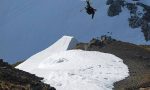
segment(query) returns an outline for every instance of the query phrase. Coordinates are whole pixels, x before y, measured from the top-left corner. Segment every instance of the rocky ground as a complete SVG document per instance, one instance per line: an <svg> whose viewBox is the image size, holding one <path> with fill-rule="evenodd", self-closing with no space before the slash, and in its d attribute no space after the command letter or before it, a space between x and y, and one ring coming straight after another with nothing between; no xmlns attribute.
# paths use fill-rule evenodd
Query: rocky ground
<svg viewBox="0 0 150 90"><path fill-rule="evenodd" d="M124 60L124 62L129 68L130 76L125 79L114 84L115 87L114 90L150 90L150 53L149 46L142 46L136 45L129 43L115 40L110 37L104 37L106 36L102 37L100 38L102 39L93 39L88 43L80 43L75 47L78 49L80 49L92 51L99 51L107 53L111 53L119 57Z"/></svg>
<svg viewBox="0 0 150 90"><path fill-rule="evenodd" d="M50 85L45 84L42 82L40 81L44 78L36 77L35 75L31 74L28 73L20 70L16 69L7 63L2 61L4 60L0 59L0 90L55 90L55 88L50 86Z"/></svg>

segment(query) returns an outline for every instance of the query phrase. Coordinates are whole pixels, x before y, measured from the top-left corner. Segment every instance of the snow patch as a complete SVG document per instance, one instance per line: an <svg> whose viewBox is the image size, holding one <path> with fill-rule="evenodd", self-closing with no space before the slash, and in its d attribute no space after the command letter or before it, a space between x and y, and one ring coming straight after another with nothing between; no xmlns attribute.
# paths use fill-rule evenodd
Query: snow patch
<svg viewBox="0 0 150 90"><path fill-rule="evenodd" d="M22 68L26 71L31 71L38 66L41 62L41 61L45 59L51 55L55 53L56 53L67 50L72 49L74 48L78 41L74 38L71 36L63 36L63 37L59 39L59 40L49 47L42 51L32 56L24 62L16 67L17 68Z"/></svg>
<svg viewBox="0 0 150 90"><path fill-rule="evenodd" d="M56 87L56 90L112 90L113 86L113 83L119 81L123 79L129 75L128 67L123 63L123 60L111 54L94 51L73 50L68 50L68 47L72 47L75 43L75 42L72 37L65 36L59 40L54 44L45 50L33 56L23 63L16 67L17 68L31 73L44 78L43 82L44 82L53 86Z"/></svg>

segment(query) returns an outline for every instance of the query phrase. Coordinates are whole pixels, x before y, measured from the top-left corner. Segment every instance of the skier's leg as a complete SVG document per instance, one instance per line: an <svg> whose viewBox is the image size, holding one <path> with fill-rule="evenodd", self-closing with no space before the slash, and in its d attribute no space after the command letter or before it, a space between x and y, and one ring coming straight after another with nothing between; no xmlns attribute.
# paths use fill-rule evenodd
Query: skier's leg
<svg viewBox="0 0 150 90"><path fill-rule="evenodd" d="M92 20L94 17L95 13L92 13Z"/></svg>

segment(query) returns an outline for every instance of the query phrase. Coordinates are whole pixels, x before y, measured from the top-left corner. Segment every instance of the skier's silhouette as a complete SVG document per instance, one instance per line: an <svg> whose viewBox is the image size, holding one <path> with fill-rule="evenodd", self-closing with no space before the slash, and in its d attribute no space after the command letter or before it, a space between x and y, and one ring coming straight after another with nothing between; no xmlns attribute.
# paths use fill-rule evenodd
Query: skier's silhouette
<svg viewBox="0 0 150 90"><path fill-rule="evenodd" d="M95 12L97 10L92 7L91 6L89 1L88 0L86 1L87 5L85 8L87 13L90 15L92 15L92 20L94 18Z"/></svg>

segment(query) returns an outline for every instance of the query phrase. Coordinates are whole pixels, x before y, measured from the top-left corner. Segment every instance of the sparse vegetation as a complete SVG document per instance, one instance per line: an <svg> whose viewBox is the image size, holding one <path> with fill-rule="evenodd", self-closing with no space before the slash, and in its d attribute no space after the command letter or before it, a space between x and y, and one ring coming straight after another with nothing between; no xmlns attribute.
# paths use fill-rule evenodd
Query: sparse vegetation
<svg viewBox="0 0 150 90"><path fill-rule="evenodd" d="M145 49L150 51L150 45L139 45L140 47L145 48Z"/></svg>

